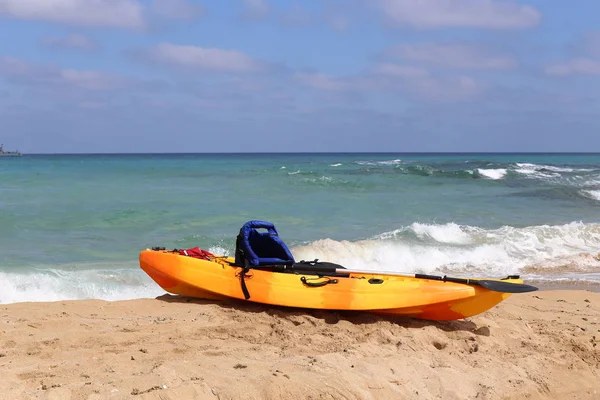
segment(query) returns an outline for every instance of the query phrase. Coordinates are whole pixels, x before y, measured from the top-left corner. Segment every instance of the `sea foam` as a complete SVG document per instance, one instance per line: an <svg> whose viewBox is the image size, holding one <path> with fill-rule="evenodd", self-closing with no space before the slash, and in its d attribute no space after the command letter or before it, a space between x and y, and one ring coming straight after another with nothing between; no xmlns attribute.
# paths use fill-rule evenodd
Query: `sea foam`
<svg viewBox="0 0 600 400"><path fill-rule="evenodd" d="M359 165L368 166L372 166L393 165L398 165L402 163L402 159L394 159L392 160L372 161L356 161L355 163Z"/></svg>
<svg viewBox="0 0 600 400"><path fill-rule="evenodd" d="M4 304L17 302L40 301L77 300L83 299L122 300L140 298L153 298L166 293L139 268L103 269L65 270L49 267L33 272L0 272L0 303Z"/></svg>
<svg viewBox="0 0 600 400"><path fill-rule="evenodd" d="M400 273L434 273L464 276L502 277L511 274L520 274L527 279L572 280L583 281L600 277L600 224L576 222L560 225L545 225L522 227L505 226L495 229L490 229L453 223L440 224L414 223L361 240L352 241L323 238L298 246L290 246L296 260L318 260L334 262L351 269L377 271L394 271ZM92 263L79 265L42 265L32 269L21 269L17 272L5 271L0 273L0 303L86 299L121 300L139 298L153 298L166 293L142 271L137 264L129 261L119 264ZM216 255L232 255L232 250L218 245L207 249Z"/></svg>
<svg viewBox="0 0 600 400"><path fill-rule="evenodd" d="M576 272L587 269L594 270L600 266L600 259L593 257L579 258L583 254L595 254L600 248L600 224L573 223L553 226L547 225L518 228L507 226L501 228L488 230L476 227L462 226L456 224L430 225L417 223L372 238L359 241L337 241L329 239L318 240L307 245L295 248L294 253L301 258L334 261L353 269L383 270L413 273L426 273L441 272L459 274L481 273L492 276L520 273L522 268L531 265L547 265L550 270L557 262L561 263L574 258L578 259Z"/></svg>
<svg viewBox="0 0 600 400"><path fill-rule="evenodd" d="M600 201L600 190L582 190L581 193L586 197L590 198L594 200Z"/></svg>
<svg viewBox="0 0 600 400"><path fill-rule="evenodd" d="M480 175L486 178L494 180L498 180L504 178L508 170L504 169L482 169L480 168L476 170Z"/></svg>

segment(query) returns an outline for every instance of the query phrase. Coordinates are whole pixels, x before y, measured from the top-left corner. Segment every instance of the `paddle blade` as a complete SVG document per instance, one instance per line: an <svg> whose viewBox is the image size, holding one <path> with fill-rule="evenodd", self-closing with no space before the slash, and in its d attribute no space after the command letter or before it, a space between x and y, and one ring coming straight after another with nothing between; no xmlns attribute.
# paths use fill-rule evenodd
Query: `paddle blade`
<svg viewBox="0 0 600 400"><path fill-rule="evenodd" d="M493 291L508 293L524 293L528 292L537 291L538 288L530 285L517 283L506 282L502 281L486 280L472 280L471 283L475 282L479 285Z"/></svg>

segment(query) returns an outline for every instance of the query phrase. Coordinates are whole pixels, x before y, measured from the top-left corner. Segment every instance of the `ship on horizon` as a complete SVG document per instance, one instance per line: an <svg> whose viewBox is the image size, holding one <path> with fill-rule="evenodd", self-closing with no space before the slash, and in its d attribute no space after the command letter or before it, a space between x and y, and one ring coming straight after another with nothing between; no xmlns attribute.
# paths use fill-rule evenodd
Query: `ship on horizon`
<svg viewBox="0 0 600 400"><path fill-rule="evenodd" d="M0 157L17 157L21 156L21 154L18 150L16 151L4 151L3 144L0 144Z"/></svg>

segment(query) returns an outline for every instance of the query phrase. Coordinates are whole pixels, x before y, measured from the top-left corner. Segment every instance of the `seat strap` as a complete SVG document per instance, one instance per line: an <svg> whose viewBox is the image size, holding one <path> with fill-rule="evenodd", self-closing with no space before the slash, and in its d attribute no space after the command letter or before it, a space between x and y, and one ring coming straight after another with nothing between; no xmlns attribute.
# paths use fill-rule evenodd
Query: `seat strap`
<svg viewBox="0 0 600 400"><path fill-rule="evenodd" d="M241 284L241 288L244 295L244 298L247 300L251 297L245 282L246 275L250 270L251 269L247 266L241 266L240 278Z"/></svg>

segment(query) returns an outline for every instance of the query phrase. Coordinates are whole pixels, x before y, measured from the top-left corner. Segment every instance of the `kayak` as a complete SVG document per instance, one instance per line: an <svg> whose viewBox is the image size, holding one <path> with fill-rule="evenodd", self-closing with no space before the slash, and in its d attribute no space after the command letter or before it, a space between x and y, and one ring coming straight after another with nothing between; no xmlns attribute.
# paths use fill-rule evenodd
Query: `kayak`
<svg viewBox="0 0 600 400"><path fill-rule="evenodd" d="M322 262L295 261L289 250L279 238L273 224L261 221L250 221L241 229L236 242L236 257L220 256L198 248L183 250L168 250L158 247L141 251L139 255L140 268L163 289L169 293L196 298L220 300L237 299L270 305L310 309L363 311L404 316L429 320L455 320L474 316L490 309L514 294L538 289L526 284L516 275L501 279L472 279L452 278L424 275L404 275L394 272L358 271L347 269L337 264ZM257 227L266 227L267 233L257 233ZM276 244L276 250L264 246L267 242Z"/></svg>

